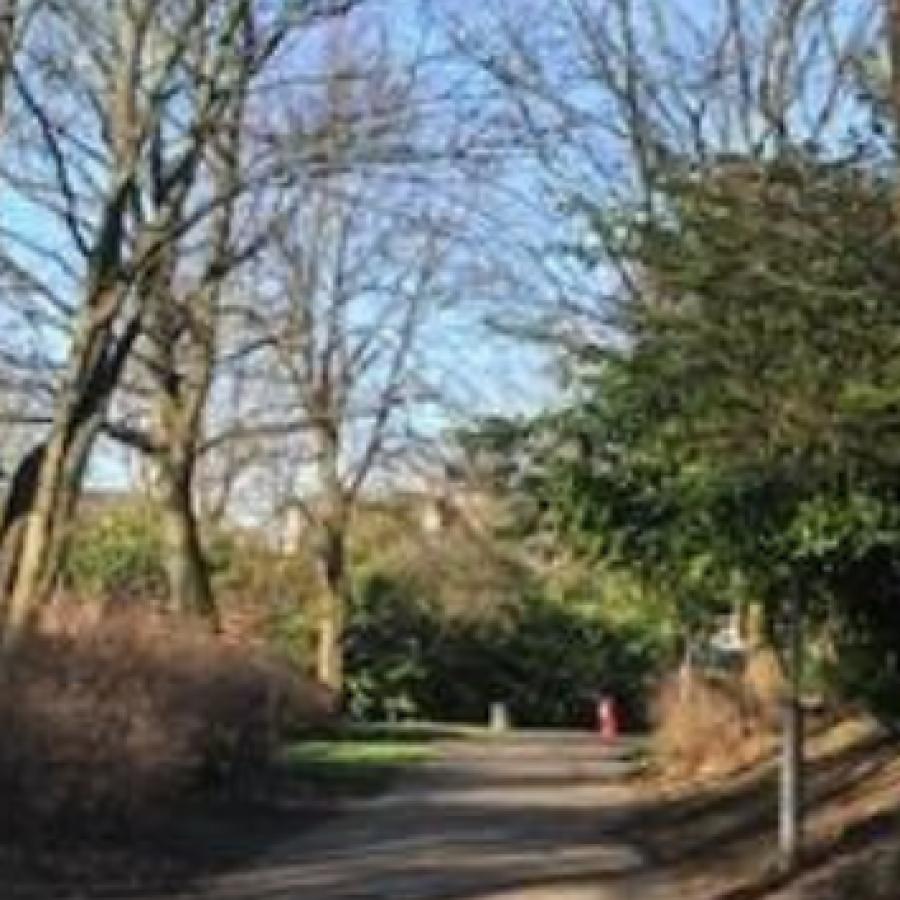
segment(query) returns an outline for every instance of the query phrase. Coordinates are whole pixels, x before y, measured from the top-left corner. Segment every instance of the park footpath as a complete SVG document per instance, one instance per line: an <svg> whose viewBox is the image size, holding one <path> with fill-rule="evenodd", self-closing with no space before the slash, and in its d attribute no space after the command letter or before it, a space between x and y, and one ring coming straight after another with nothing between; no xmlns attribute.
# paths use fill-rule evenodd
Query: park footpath
<svg viewBox="0 0 900 900"><path fill-rule="evenodd" d="M237 870L219 874L165 900L370 900L610 900L675 896L654 884L648 862L633 838L634 828L624 829L628 776L633 769L633 746L626 741L609 746L590 733L516 733L486 741L448 741L441 744L436 759L414 770L392 790L376 798L348 802L321 825L271 846Z"/></svg>

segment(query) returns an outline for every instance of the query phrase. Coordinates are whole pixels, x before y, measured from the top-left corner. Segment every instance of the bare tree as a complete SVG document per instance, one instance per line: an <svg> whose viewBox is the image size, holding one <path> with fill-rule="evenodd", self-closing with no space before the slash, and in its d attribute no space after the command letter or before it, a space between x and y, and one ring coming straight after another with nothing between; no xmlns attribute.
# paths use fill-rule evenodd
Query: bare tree
<svg viewBox="0 0 900 900"><path fill-rule="evenodd" d="M474 64L485 78L480 90L495 111L494 125L531 153L519 167L517 181L527 199L538 198L539 209L513 205L513 215L542 219L542 227L532 229L543 243L531 244L530 284L519 293L532 299L529 307L514 310L538 334L559 340L604 339L610 335L610 301L622 290L636 287L615 249L620 240L602 244L604 232L584 227L617 208L641 206L652 215L656 201L655 184L678 168L700 170L733 156L766 159L783 147L804 147L834 154L854 152L857 126L868 119L867 103L860 103L860 79L879 37L878 0L846 5L836 0L794 0L782 3L730 0L699 4L681 0L663 4L649 0L490 0L474 14L445 13L449 35L461 56ZM591 230L591 255L604 254L603 278L580 264L580 255L560 253L560 247L581 247L586 230ZM512 327L508 308L504 327Z"/></svg>
<svg viewBox="0 0 900 900"><path fill-rule="evenodd" d="M158 497L163 526L165 560L169 586L169 606L173 611L194 613L218 621L195 513L192 489L203 415L217 360L218 306L224 282L239 261L233 238L233 218L243 179L241 142L246 94L255 61L253 52L235 56L230 65L232 99L207 150L206 185L211 195L220 199L187 250L178 242L167 247L168 264L157 268L145 299L146 319L143 338L135 359L142 372L151 410L147 426L120 421L108 424L107 431L150 457L154 471L153 488ZM252 41L252 21L244 22L243 45ZM208 55L204 52L195 64L205 78L201 60ZM191 253L196 242L201 248Z"/></svg>
<svg viewBox="0 0 900 900"><path fill-rule="evenodd" d="M274 47L272 42L249 46L255 5L245 0L196 0L190 3L130 2L111 7L86 0L44 10L25 57L13 74L18 104L31 123L24 171L7 158L4 174L8 184L47 218L52 239L45 248L69 279L69 296L45 284L49 319L63 320L64 347L54 379L51 419L46 437L24 457L14 477L2 523L3 582L8 600L5 640L13 645L52 585L65 528L89 454L129 357L148 320L148 311L160 304L173 249L227 200L202 191L212 145L229 121L235 98L233 66L256 67ZM15 235L21 252L39 253L42 238L26 232ZM57 247L63 235L70 250Z"/></svg>
<svg viewBox="0 0 900 900"><path fill-rule="evenodd" d="M209 399L220 363L253 355L255 337L237 332L223 336L223 295L234 286L240 267L269 242L269 216L252 197L278 195L271 187L281 165L271 166L265 110L276 96L284 103L292 90L292 82L313 80L302 41L308 31L317 40L322 26L342 19L357 3L310 5L307 15L291 22L292 48L278 60L272 80L254 78L259 59L260 26L248 17L242 42L249 51L235 58L231 70L231 103L207 149L204 188L214 197L223 198L191 241L170 249L172 264L162 271L149 305L145 335L135 360L140 393L147 394L144 415L110 423L109 432L147 455L153 472L153 490L160 504L170 608L199 614L216 623L218 616L205 557L196 507L195 472L211 443L206 433ZM234 451L239 442L221 434L212 443ZM241 189L249 174L255 189L248 198ZM274 45L270 34L264 46Z"/></svg>
<svg viewBox="0 0 900 900"><path fill-rule="evenodd" d="M415 376L416 343L421 337L421 324L435 298L431 295L443 242L423 221L424 234L399 236L396 222L372 223L359 197L338 202L326 198L309 211L316 221L317 240L300 242L285 233L278 251L280 269L275 276L286 301L273 342L278 375L305 420L300 443L311 464L311 487L303 485L304 470L299 471L292 501L313 537L321 572L322 600L318 618L318 676L336 691L342 685L341 636L351 589L347 552L353 510L366 484L404 448L403 414L414 401L418 388Z"/></svg>
<svg viewBox="0 0 900 900"><path fill-rule="evenodd" d="M407 77L393 78L381 62L367 68L340 49L314 129L321 165L312 179L299 170L288 181L289 206L279 216L272 247L262 257L255 302L245 310L248 324L262 339L268 351L267 381L294 432L287 438L296 467L286 505L298 511L304 535L312 542L319 563L321 595L317 616L317 670L319 678L339 694L343 680L341 641L351 587L348 545L354 510L363 491L377 482L409 449L411 408L429 400L419 363L428 325L447 297L443 274L454 244L451 214L417 185L408 167L400 173L382 168L386 156L372 144L388 139L395 148L399 132L408 157L412 138ZM378 167L368 167L360 161L378 159Z"/></svg>

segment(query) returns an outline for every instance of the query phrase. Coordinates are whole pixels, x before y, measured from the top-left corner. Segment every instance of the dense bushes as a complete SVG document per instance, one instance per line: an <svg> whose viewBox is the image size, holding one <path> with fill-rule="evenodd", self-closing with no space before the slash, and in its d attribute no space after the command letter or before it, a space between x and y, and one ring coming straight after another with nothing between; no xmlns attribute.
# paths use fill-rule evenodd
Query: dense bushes
<svg viewBox="0 0 900 900"><path fill-rule="evenodd" d="M390 511L366 518L354 548L357 582L345 640L347 710L361 719L426 719L483 722L493 699L506 701L517 724L556 725L588 723L597 692L611 692L622 700L631 724L644 720L644 688L659 659L659 628L599 612L597 585L577 583L554 592L509 560L489 551L461 529L442 532L438 543L418 531L416 522ZM214 572L225 632L245 645L267 643L299 670L309 667L313 656L312 612L315 599L316 574L309 553L280 554L249 534L219 532L210 535L206 550ZM121 600L135 599L139 608L150 610L164 583L158 527L145 507L128 505L89 516L66 554L66 583L76 594L100 597L109 609L123 609ZM612 612L612 596L604 601L606 613Z"/></svg>
<svg viewBox="0 0 900 900"><path fill-rule="evenodd" d="M174 630L169 622L132 612L93 622L66 620L32 636L3 670L0 697L0 793L3 798L0 827L4 834L44 839L121 830L150 823L188 790L218 785L237 785L264 770L284 730L292 724L325 718L328 698L284 667L244 648L231 647L182 623Z"/></svg>
<svg viewBox="0 0 900 900"><path fill-rule="evenodd" d="M308 588L317 581L309 556L299 553L286 555L267 545L262 535L246 530L209 527L205 529L205 555L214 587L222 628L234 639L259 645L272 642L280 656L289 656L300 665L308 661L308 648L292 634L282 634L281 621L296 622L296 610ZM72 596L101 602L110 610L133 606L148 610L164 607L168 589L160 521L150 500L137 497L96 509L85 510L66 547L63 559L61 584Z"/></svg>
<svg viewBox="0 0 900 900"><path fill-rule="evenodd" d="M65 586L78 595L119 600L157 599L165 594L166 576L163 559L162 538L158 520L149 504L134 502L114 505L102 510L86 510L68 543L63 562L62 580Z"/></svg>
<svg viewBox="0 0 900 900"><path fill-rule="evenodd" d="M491 700L507 701L517 725L580 725L590 721L593 701L598 691L611 692L622 700L633 724L643 718L643 691L657 661L657 649L650 639L634 630L609 625L595 614L546 597L526 595L519 603L486 617L448 616L437 603L423 599L416 586L381 574L376 574L360 586L347 635L347 691L350 712L362 718L417 718L483 722Z"/></svg>
<svg viewBox="0 0 900 900"><path fill-rule="evenodd" d="M894 728L900 720L900 600L900 559L895 548L882 545L854 553L833 554L829 560L829 584L813 596L819 601L812 608L810 617L815 628L817 660L824 686L830 693L844 701L864 705L870 712Z"/></svg>

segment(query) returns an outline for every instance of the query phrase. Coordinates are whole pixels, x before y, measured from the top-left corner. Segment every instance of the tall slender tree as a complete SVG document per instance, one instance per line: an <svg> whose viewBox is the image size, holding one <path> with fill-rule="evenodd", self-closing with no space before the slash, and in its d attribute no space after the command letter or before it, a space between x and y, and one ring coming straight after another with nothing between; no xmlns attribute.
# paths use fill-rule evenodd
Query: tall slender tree
<svg viewBox="0 0 900 900"><path fill-rule="evenodd" d="M231 120L230 111L240 95L234 91L234 63L253 68L272 51L274 40L249 47L246 35L254 23L255 5L244 0L198 0L189 4L140 2L106 8L85 0L63 7L47 6L14 78L18 104L31 123L30 138L37 156L25 172L6 166L5 179L31 205L55 223L53 235L68 242L70 250L50 250L69 277L72 294L54 307L66 313L65 349L55 386L47 436L23 458L15 475L2 522L3 585L7 601L6 643L13 646L52 586L66 527L92 446L102 426L125 365L148 320L148 308L158 302L172 262L172 248L229 199L205 191L210 149ZM42 238L19 233L19 247L35 252Z"/></svg>

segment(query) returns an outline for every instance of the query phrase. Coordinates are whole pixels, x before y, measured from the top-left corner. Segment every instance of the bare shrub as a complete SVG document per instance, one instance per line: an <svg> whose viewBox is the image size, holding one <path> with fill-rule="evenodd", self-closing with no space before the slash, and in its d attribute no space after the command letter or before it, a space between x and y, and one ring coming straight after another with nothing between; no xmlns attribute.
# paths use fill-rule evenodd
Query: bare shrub
<svg viewBox="0 0 900 900"><path fill-rule="evenodd" d="M773 728L777 727L781 699L784 695L786 685L783 673L775 651L768 649L758 649L749 656L741 677L741 685L746 701L751 705L753 713L761 719L763 723Z"/></svg>
<svg viewBox="0 0 900 900"><path fill-rule="evenodd" d="M677 676L666 680L660 688L654 708L655 726L653 748L657 763L665 775L680 778L705 777L728 774L760 760L773 747L777 700L772 669L763 664L748 667L746 677L695 675L688 686Z"/></svg>
<svg viewBox="0 0 900 900"><path fill-rule="evenodd" d="M307 724L327 717L327 697L284 665L175 622L131 611L92 622L90 615L59 616L29 638L0 674L0 830L16 837L61 837L76 832L106 832L151 822L188 791L213 784L239 785L268 766L282 734L295 724Z"/></svg>

